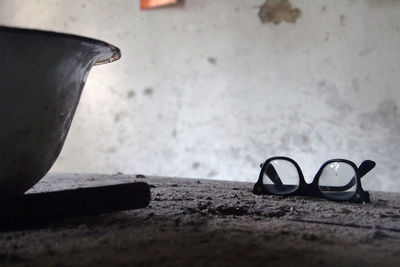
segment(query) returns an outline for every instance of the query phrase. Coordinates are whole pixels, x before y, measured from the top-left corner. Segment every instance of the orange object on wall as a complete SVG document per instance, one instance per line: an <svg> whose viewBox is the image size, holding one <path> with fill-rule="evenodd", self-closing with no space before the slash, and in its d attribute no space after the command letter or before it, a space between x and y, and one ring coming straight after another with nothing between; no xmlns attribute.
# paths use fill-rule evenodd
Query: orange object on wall
<svg viewBox="0 0 400 267"><path fill-rule="evenodd" d="M159 7L169 5L178 3L178 0L141 0L141 9L147 9Z"/></svg>

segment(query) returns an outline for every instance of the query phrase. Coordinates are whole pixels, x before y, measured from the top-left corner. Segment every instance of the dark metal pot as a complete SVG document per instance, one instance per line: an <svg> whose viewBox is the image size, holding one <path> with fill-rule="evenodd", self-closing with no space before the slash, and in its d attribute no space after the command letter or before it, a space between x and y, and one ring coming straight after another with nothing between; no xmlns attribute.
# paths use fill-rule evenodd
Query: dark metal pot
<svg viewBox="0 0 400 267"><path fill-rule="evenodd" d="M47 173L60 153L68 132L88 74L92 66L111 62L120 59L120 49L100 41L78 36L43 31L4 27L0 27L0 196L22 194L34 185Z"/></svg>

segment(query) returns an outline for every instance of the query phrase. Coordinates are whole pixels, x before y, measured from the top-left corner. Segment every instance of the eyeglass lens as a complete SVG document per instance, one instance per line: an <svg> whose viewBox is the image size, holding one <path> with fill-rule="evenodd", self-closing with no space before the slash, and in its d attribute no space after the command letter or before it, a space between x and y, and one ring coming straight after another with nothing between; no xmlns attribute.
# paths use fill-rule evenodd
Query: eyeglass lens
<svg viewBox="0 0 400 267"><path fill-rule="evenodd" d="M263 183L267 190L275 194L288 194L294 192L299 187L300 179L299 174L295 165L291 162L287 160L281 159L276 159L267 163L267 165L262 167L264 168L263 175Z"/></svg>
<svg viewBox="0 0 400 267"><path fill-rule="evenodd" d="M336 199L347 199L351 197L355 192L357 183L355 170L350 164L343 162L331 162L324 167L320 176L318 185L321 192L325 195L331 198Z"/></svg>

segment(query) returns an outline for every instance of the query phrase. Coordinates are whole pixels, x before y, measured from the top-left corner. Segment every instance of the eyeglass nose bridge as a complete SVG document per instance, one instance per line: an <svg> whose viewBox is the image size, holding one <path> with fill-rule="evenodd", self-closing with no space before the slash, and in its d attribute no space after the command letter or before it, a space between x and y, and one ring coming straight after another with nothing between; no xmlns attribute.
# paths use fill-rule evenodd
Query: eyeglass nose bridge
<svg viewBox="0 0 400 267"><path fill-rule="evenodd" d="M297 191L298 194L303 196L318 197L322 197L323 195L321 191L320 191L316 180L314 180L310 183L307 183L304 178L300 180L300 182L299 187Z"/></svg>

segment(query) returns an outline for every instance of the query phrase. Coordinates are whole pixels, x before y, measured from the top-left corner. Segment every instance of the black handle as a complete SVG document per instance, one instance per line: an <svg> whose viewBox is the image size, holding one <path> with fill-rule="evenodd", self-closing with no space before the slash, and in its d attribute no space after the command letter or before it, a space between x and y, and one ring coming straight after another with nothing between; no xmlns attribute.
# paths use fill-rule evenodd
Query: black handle
<svg viewBox="0 0 400 267"><path fill-rule="evenodd" d="M150 201L150 188L148 184L143 182L131 183L94 187L82 188L67 190L29 194L0 198L0 227L15 222L30 220L44 220L52 218L57 218L77 216L87 216L110 212L142 208L146 207Z"/></svg>

